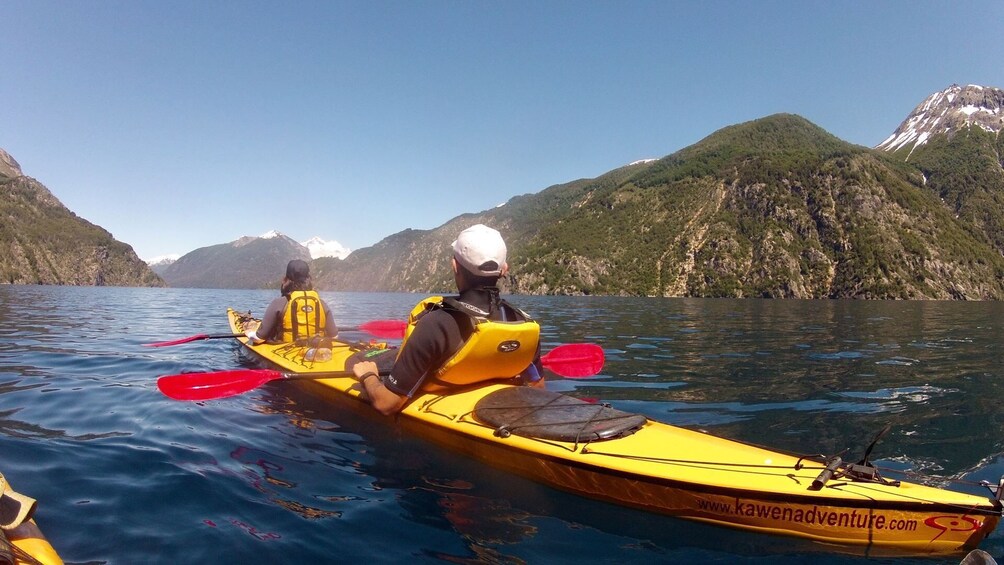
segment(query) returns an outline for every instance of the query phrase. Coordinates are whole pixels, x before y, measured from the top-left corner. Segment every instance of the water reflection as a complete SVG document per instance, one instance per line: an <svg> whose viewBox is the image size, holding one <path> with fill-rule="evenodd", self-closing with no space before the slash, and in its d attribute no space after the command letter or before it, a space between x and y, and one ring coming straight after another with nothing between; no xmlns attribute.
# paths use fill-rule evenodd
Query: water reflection
<svg viewBox="0 0 1004 565"><path fill-rule="evenodd" d="M278 447L280 451L305 455L293 459L243 448L235 451L257 479L278 478L278 487L289 490L288 498L322 501L339 510L304 517L356 519L366 506L383 506L391 499L409 525L425 532L404 545L436 560L460 563L533 563L534 547L552 545L556 536L590 541L569 554L595 562L669 561L710 562L759 555L792 556L797 561L812 553L819 563L838 562L869 550L831 547L799 540L739 532L640 512L565 494L453 454L447 450L401 434L394 424L351 401L336 400L317 387L271 387L259 397L261 411L280 415L305 433L286 434ZM277 500L273 488L262 490L271 502L298 513L301 507ZM344 471L352 471L361 482L344 483ZM442 549L458 543L463 547L452 551ZM389 546L387 558L400 548ZM913 560L898 557L897 563L906 564ZM304 480L294 482L289 476L300 475ZM335 484L341 494L329 494ZM297 467L314 469L309 475ZM378 521L369 527L383 528Z"/></svg>

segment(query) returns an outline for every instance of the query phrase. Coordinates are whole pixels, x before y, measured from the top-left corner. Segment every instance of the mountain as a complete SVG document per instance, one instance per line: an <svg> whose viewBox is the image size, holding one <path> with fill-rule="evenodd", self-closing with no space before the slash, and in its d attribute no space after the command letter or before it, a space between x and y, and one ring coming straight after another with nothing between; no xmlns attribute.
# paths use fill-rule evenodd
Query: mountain
<svg viewBox="0 0 1004 565"><path fill-rule="evenodd" d="M329 257L314 259L311 268L314 285L320 289L370 291L422 292L449 289L447 282L453 280L450 274L450 255L444 252L462 228L454 230L458 220L456 219L435 230L428 231L408 229L383 239L374 246L354 251L343 260Z"/></svg>
<svg viewBox="0 0 1004 565"><path fill-rule="evenodd" d="M0 149L0 262L0 284L40 284L94 286L164 286L163 281L138 258L131 246L115 240L109 232L77 216L63 205L43 184L23 174L19 164L4 150Z"/></svg>
<svg viewBox="0 0 1004 565"><path fill-rule="evenodd" d="M899 127L884 141L875 148L896 153L906 152L906 160L916 148L924 145L933 138L939 136L953 137L956 132L962 131L974 126L987 132L997 134L1004 126L1004 93L1001 89L976 85L960 86L954 83L949 88L931 95L913 110Z"/></svg>
<svg viewBox="0 0 1004 565"><path fill-rule="evenodd" d="M953 85L944 91L932 95L917 107L889 139L878 147L915 166L923 176L925 186L936 194L975 238L986 241L1004 255L1004 138L1000 135L1004 126L1004 90L974 85L963 87Z"/></svg>
<svg viewBox="0 0 1004 565"><path fill-rule="evenodd" d="M294 259L311 260L309 250L298 242L278 232L270 232L258 237L247 236L229 243L200 248L182 256L165 268L162 276L169 286L195 288L260 288L277 287L284 274L288 261Z"/></svg>
<svg viewBox="0 0 1004 565"><path fill-rule="evenodd" d="M197 250L179 267L171 268L182 256L175 254L150 259L148 263L153 271L167 280L171 286L214 287L223 284L228 288L251 288L275 286L285 271L286 262L293 258L302 258L308 261L314 258L325 257L345 258L351 251L336 241L328 241L316 236L304 242L298 243L277 231L272 230L256 238L247 236L231 243ZM269 256L287 256L290 258L281 262L281 268L272 269L279 263L266 259L270 266L261 269L257 264L258 260L251 254L260 251ZM205 261L225 261L235 266L227 280L216 275L216 269ZM271 244L259 243L248 248L246 244L256 239L267 240L277 239Z"/></svg>
<svg viewBox="0 0 1004 565"><path fill-rule="evenodd" d="M312 258L316 259L322 257L334 257L339 259L343 259L351 253L351 250L343 246L338 241L327 241L319 237L315 236L304 242L299 242L309 250Z"/></svg>
<svg viewBox="0 0 1004 565"><path fill-rule="evenodd" d="M0 148L0 179L10 179L22 176L23 174L18 162L4 150Z"/></svg>
<svg viewBox="0 0 1004 565"><path fill-rule="evenodd" d="M167 254L169 255L160 256L146 261L149 266L158 276L162 276L164 272L168 267L179 259L181 255L175 254Z"/></svg>
<svg viewBox="0 0 1004 565"><path fill-rule="evenodd" d="M507 239L511 269L503 284L506 291L524 294L602 294L652 296L816 298L1004 299L1004 259L996 242L1004 231L997 228L1004 209L994 210L977 226L978 213L957 217L959 207L945 201L922 168L896 154L846 143L799 116L781 114L721 129L698 143L659 160L634 163L592 179L582 179L511 199L504 206L455 218L437 229L396 233L370 248L356 250L344 260L319 259L314 262L314 284L331 290L451 291L449 244L460 230L478 221L498 228ZM973 138L984 145L993 135L970 123L951 139L957 144ZM1000 162L987 159L963 174L990 177L1000 174ZM968 190L959 200L971 204L976 196L997 190L991 185ZM950 163L944 162L937 169L941 175L955 174ZM929 134L925 146L947 143Z"/></svg>

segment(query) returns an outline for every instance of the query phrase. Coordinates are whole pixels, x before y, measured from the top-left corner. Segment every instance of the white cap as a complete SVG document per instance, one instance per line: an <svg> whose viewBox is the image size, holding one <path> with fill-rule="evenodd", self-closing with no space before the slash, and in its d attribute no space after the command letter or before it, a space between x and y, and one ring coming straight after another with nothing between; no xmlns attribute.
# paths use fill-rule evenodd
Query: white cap
<svg viewBox="0 0 1004 565"><path fill-rule="evenodd" d="M499 232L482 224L477 224L462 231L452 245L455 258L466 270L476 275L484 276L501 275L506 261L507 250L504 240Z"/></svg>

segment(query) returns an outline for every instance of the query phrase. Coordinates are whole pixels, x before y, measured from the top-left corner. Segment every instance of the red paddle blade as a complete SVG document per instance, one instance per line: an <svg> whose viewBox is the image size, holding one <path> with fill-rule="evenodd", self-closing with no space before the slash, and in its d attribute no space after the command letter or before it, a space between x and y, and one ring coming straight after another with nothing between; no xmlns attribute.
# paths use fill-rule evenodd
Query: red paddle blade
<svg viewBox="0 0 1004 565"><path fill-rule="evenodd" d="M210 336L206 334L199 334L191 336L169 341L142 344L147 347L163 347L176 345L198 340L206 339Z"/></svg>
<svg viewBox="0 0 1004 565"><path fill-rule="evenodd" d="M378 337L388 339L400 339L404 337L407 323L399 320L374 320L361 325L357 328Z"/></svg>
<svg viewBox="0 0 1004 565"><path fill-rule="evenodd" d="M545 368L563 377L580 377L593 376L601 370L605 361L605 355L602 348L595 344L568 344L557 347L540 358Z"/></svg>
<svg viewBox="0 0 1004 565"><path fill-rule="evenodd" d="M245 369L203 373L190 373L171 375L160 377L157 382L158 389L165 395L176 400L198 401L217 399L241 394L258 387L270 381L284 378L283 373L273 370L262 369L256 370Z"/></svg>

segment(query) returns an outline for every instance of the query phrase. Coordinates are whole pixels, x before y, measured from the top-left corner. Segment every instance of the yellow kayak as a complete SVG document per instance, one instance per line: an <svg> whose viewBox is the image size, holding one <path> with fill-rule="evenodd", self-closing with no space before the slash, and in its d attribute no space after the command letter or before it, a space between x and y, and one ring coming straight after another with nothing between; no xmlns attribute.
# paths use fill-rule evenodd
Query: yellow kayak
<svg viewBox="0 0 1004 565"><path fill-rule="evenodd" d="M832 544L912 554L956 553L974 548L995 529L1003 513L999 496L987 497L883 478L873 466L783 453L671 425L544 390L500 384L489 384L442 394L419 394L406 406L395 421L407 431L484 462L562 490L647 511L750 531L799 537ZM283 372L284 378L306 379L334 401L365 410L356 381L348 375L311 378L313 374L343 372L346 360L366 345L333 342L329 361L308 361L308 346L292 344L247 345L247 338L239 337L245 348ZM227 311L231 329L239 335L259 322L231 309Z"/></svg>
<svg viewBox="0 0 1004 565"><path fill-rule="evenodd" d="M0 563L13 563L17 565L62 565L62 560L31 517L36 501L13 490L2 474L0 474Z"/></svg>

